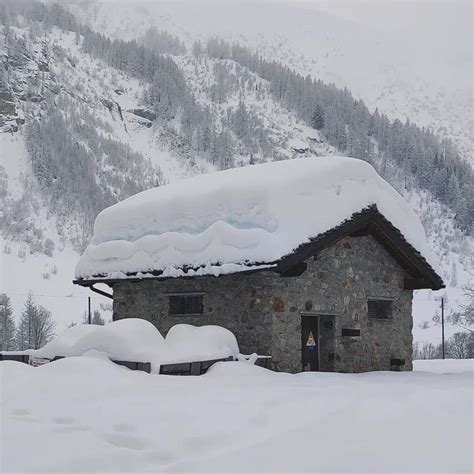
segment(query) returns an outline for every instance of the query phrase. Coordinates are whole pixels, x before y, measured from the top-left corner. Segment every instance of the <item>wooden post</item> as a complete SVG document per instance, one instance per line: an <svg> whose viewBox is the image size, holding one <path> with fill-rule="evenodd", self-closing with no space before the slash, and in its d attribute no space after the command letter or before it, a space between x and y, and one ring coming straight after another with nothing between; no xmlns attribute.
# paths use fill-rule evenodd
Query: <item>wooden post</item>
<svg viewBox="0 0 474 474"><path fill-rule="evenodd" d="M88 297L88 323L90 326L91 322L91 299L92 298Z"/></svg>
<svg viewBox="0 0 474 474"><path fill-rule="evenodd" d="M445 340L444 321L444 297L441 297L441 314L442 334L442 359L445 359Z"/></svg>

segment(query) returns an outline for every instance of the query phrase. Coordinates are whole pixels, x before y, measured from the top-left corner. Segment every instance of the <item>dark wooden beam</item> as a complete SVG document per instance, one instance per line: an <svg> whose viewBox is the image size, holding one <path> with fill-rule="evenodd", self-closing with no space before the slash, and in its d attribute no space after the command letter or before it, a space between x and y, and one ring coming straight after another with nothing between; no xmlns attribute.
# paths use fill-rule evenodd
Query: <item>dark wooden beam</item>
<svg viewBox="0 0 474 474"><path fill-rule="evenodd" d="M90 285L89 288L94 292L108 298L113 299L113 295L101 290L96 288L92 285Z"/></svg>
<svg viewBox="0 0 474 474"><path fill-rule="evenodd" d="M280 275L282 277L296 277L302 275L307 269L307 263L303 261L281 272Z"/></svg>
<svg viewBox="0 0 474 474"><path fill-rule="evenodd" d="M405 279L404 277L404 282L403 289L406 290L415 290L422 289L426 288L426 282L424 279L420 278L416 279L417 278L412 278L406 277Z"/></svg>

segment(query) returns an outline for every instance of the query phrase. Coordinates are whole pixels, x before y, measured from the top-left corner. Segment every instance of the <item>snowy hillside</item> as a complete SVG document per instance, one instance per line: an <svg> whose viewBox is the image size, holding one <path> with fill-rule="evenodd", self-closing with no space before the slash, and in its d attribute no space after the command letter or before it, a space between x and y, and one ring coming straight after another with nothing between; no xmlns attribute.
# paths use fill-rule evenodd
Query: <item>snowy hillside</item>
<svg viewBox="0 0 474 474"><path fill-rule="evenodd" d="M94 25L97 30L122 39L139 39L150 26L171 32L190 44L196 39L204 40L216 36L241 43L257 50L268 59L280 61L301 72L350 89L352 93L364 100L371 109L379 108L393 118L415 122L452 138L470 159L474 159L474 124L472 116L471 50L470 44L472 5L462 0L435 3L428 6L422 2L358 2L356 9L345 2L267 2L263 1L249 2L200 0L191 2L154 1L114 2L114 9L109 8L111 0L94 0L89 2L70 2L70 9L86 23Z"/></svg>
<svg viewBox="0 0 474 474"><path fill-rule="evenodd" d="M327 103L326 127L313 128L301 105L277 97L274 77L264 74L267 64L252 65L252 59L244 50L241 61L221 55L221 44L205 43L209 31L258 50L267 58L282 61L298 71L309 72L322 79L349 86L373 108L423 124L426 116L439 130L448 123L454 127L447 135L465 134L465 100L459 107L453 91L443 92L450 105L445 107L437 95L414 100L411 95L425 86L413 86L405 68L386 69L387 62L397 65L386 55L386 43L374 44L370 31L359 37L361 55L374 61L363 72L348 60L355 60L353 20L318 11L317 20L326 27L312 28L314 18L305 10L274 7L274 22L262 21L263 8L257 8L241 22L242 11L234 7L233 14L214 3L211 11L181 4L111 4L92 1L69 5L71 10L89 29L79 30L60 8L42 21L25 13L17 18L0 10L2 43L0 81L0 148L1 152L0 191L4 212L1 233L2 262L0 288L10 296L16 317L30 289L38 302L53 312L59 331L72 321L81 321L90 293L71 284L74 266L92 235L92 224L98 211L146 188L221 169L275 160L341 154L339 135L344 128L339 119L348 109L334 111ZM454 158L452 167L458 174L460 182L451 179L449 197L444 191L450 178L440 173L437 186L426 176L411 174L381 150L384 144L372 137L361 143L357 130L347 136L345 152L368 153L370 163L404 196L421 219L447 285L448 309L457 307L472 264L472 241L456 220L467 211L460 185L466 190L465 171ZM439 328L420 329L419 324L431 319L440 303L433 294L419 291L415 296L415 339L438 341ZM117 43L114 48L94 31L107 32L148 44L142 49L135 43ZM379 121L382 130L388 123L361 106L351 123ZM407 126L400 132L424 141L438 150L433 138ZM110 319L110 300L93 296L92 305ZM146 35L149 26L158 26L178 36L182 43L172 36ZM318 93L352 102L346 93L322 88ZM160 69L158 77L140 67L149 63ZM224 17L246 26L234 31ZM459 209L453 212L446 203L455 199ZM22 2L5 2L13 12ZM378 90L384 100L364 94ZM202 39L202 49L193 48L195 39ZM460 91L466 75L459 69ZM424 106L416 112L411 106L422 101ZM429 184L429 190L419 185L421 177ZM301 36L291 37L288 31L298 31ZM123 58L145 58L142 63ZM362 77L370 76L374 83L366 83ZM334 128L327 127L332 116ZM383 92L372 85L382 84ZM368 90L357 89L365 83Z"/></svg>

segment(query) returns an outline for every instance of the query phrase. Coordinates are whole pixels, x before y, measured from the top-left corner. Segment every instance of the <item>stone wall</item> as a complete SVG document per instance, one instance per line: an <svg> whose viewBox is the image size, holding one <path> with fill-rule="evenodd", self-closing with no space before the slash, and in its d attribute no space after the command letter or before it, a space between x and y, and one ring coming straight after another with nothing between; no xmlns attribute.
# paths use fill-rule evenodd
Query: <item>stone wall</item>
<svg viewBox="0 0 474 474"><path fill-rule="evenodd" d="M137 283L121 282L114 285L114 318L139 317L149 320L164 334L175 324L186 323L197 325L216 324L227 328L236 334L242 353L272 354L276 369L294 372L301 371L301 313L321 318L320 362L321 370L348 372L359 372L371 370L390 370L390 359L404 359L406 363L402 370L411 370L412 330L411 299L412 291L403 290L404 272L383 247L370 237L348 238L326 249L315 258L309 258L307 270L299 277L285 277L269 272L183 279L143 280ZM169 314L168 293L203 292L204 310L202 316L174 316ZM367 297L393 297L393 318L389 320L369 320L367 314ZM360 337L341 337L342 328L360 329Z"/></svg>
<svg viewBox="0 0 474 474"><path fill-rule="evenodd" d="M404 271L382 246L371 237L345 238L337 244L326 249L316 257L308 260L308 269L299 277L286 279L288 288L283 297L286 304L282 311L274 313L274 341L272 354L280 369L295 371L300 367L301 327L301 311L310 314L331 314L334 328L324 327L330 317L321 322L321 369L342 372L359 372L371 370L390 370L391 358L405 359L406 365L401 369L412 370L412 291L403 290ZM393 320L369 320L367 313L367 297L380 297L393 298ZM360 337L342 337L342 328L360 329Z"/></svg>

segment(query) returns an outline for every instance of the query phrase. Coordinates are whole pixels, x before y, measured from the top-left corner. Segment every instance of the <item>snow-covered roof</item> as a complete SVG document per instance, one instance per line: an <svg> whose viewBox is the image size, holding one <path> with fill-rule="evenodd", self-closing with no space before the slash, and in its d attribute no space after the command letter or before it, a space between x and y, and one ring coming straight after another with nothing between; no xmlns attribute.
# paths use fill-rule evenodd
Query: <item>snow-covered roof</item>
<svg viewBox="0 0 474 474"><path fill-rule="evenodd" d="M78 262L76 269L76 279L114 279L150 276L172 277L202 275L218 275L260 268L270 268L277 261L311 239L338 226L353 215L372 205L376 205L378 210L426 260L435 269L436 264L429 248L423 228L418 218L399 194L366 162L351 158L334 156L280 161L234 169L198 176L142 192L104 210L96 217L93 239Z"/></svg>

